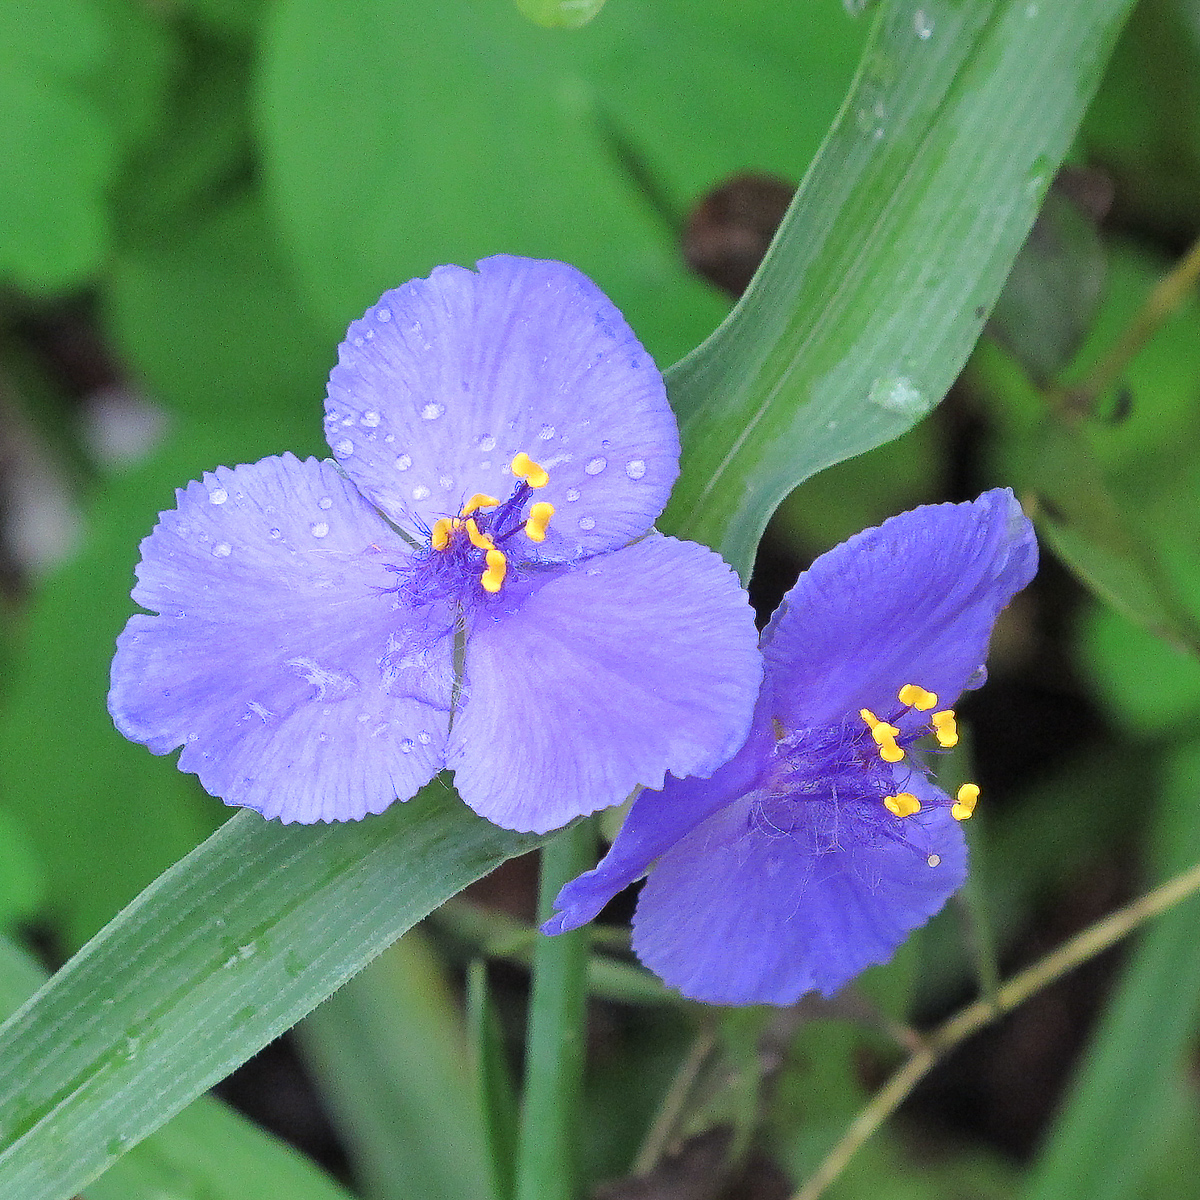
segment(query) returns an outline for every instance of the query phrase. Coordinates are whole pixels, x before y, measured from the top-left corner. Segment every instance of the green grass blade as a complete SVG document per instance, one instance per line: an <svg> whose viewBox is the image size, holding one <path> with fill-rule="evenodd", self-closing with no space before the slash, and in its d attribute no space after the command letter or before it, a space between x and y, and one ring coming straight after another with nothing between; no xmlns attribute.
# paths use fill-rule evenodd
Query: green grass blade
<svg viewBox="0 0 1200 1200"><path fill-rule="evenodd" d="M493 1190L496 1200L513 1200L515 1192L515 1167L518 1137L518 1107L517 1094L506 1052L503 1030L489 990L486 961L482 958L471 961L467 975L468 1018L472 1042L477 1094L482 1111L493 1179Z"/></svg>
<svg viewBox="0 0 1200 1200"><path fill-rule="evenodd" d="M328 826L283 826L243 811L140 895L0 1030L0 1194L30 1200L66 1200L217 1080L307 1013L430 910L505 859L538 845L542 839L500 830L470 813L449 790L436 782L411 801L367 821Z"/></svg>
<svg viewBox="0 0 1200 1200"><path fill-rule="evenodd" d="M372 1200L491 1200L491 1184L481 1115L466 1063L467 1041L459 1010L440 961L417 930L398 941L305 1020L296 1030L347 1146L365 1197Z"/></svg>
<svg viewBox="0 0 1200 1200"><path fill-rule="evenodd" d="M205 1200L271 1200L283 1193L291 1200L350 1200L349 1194L300 1154L213 1098L201 1097L119 1161L86 1191L86 1200L166 1200L170 1197L203 1196ZM45 973L32 958L7 939L0 936L0 1015L9 1016L45 982Z"/></svg>
<svg viewBox="0 0 1200 1200"><path fill-rule="evenodd" d="M1121 1200L1142 1195L1142 1185L1178 1101L1179 1082L1200 1014L1200 942L1195 935L1200 917L1200 898L1194 897L1162 916L1144 933L1092 1038L1070 1097L1031 1176L1027 1200ZM1158 837L1163 876L1191 867L1200 857L1200 748L1194 746L1177 762L1164 791L1167 801Z"/></svg>
<svg viewBox="0 0 1200 1200"><path fill-rule="evenodd" d="M854 87L800 190L762 268L737 309L706 342L669 372L670 395L682 422L683 470L662 526L715 547L746 577L755 547L773 509L792 488L816 471L899 436L939 402L960 370L1032 224L1046 189L1069 146L1129 8L1131 0L934 0L897 0L883 4Z"/></svg>

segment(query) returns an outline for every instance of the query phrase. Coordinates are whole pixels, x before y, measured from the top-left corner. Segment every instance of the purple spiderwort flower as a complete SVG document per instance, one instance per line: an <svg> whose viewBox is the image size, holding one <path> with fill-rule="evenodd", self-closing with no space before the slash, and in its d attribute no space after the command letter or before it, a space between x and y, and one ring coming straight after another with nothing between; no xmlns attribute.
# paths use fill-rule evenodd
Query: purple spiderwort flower
<svg viewBox="0 0 1200 1200"><path fill-rule="evenodd" d="M282 456L214 472L184 488L144 543L133 599L156 615L134 615L118 640L108 706L121 733L162 755L182 746L179 769L195 772L209 793L289 823L355 819L411 796L445 766L468 806L501 826L543 832L675 776L713 772L745 740L762 671L749 604L733 573L714 552L652 531L678 472L679 440L660 374L616 308L586 277L565 264L501 256L481 261L476 272L448 265L389 293L350 328L329 381L325 429L337 463Z"/></svg>
<svg viewBox="0 0 1200 1200"><path fill-rule="evenodd" d="M788 593L762 636L766 673L750 735L740 751L707 780L670 781L661 792L641 792L614 844L600 865L562 888L547 934L573 929L593 918L610 898L649 870L634 918L634 949L645 964L686 996L716 1004L791 1003L812 989L830 995L870 964L886 961L906 936L938 911L966 877L966 846L958 823L972 813L979 789L966 784L952 800L932 782L917 742L950 747L958 738L951 706L965 688L979 685L992 628L999 612L1033 576L1038 556L1032 528L1009 490L995 490L969 504L924 506L865 531L820 557Z"/></svg>

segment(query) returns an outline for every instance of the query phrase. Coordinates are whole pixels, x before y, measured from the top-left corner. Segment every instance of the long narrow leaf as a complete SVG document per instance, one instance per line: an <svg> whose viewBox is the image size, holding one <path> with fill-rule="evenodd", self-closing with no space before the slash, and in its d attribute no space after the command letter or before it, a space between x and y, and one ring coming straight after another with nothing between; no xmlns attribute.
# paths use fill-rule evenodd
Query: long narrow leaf
<svg viewBox="0 0 1200 1200"><path fill-rule="evenodd" d="M681 419L685 468L662 525L717 548L745 577L766 522L786 493L816 471L898 437L940 402L973 347L1073 137L1128 10L1131 0L970 0L964 3L899 0L883 6L852 92L793 203L761 270L731 319L668 374L672 401Z"/></svg>
<svg viewBox="0 0 1200 1200"><path fill-rule="evenodd" d="M538 845L541 839L503 831L473 816L449 790L436 782L411 801L363 822L318 827L282 826L246 812L237 815L127 907L0 1031L0 1195L30 1200L67 1200L129 1148L309 1011L439 903L505 859Z"/></svg>

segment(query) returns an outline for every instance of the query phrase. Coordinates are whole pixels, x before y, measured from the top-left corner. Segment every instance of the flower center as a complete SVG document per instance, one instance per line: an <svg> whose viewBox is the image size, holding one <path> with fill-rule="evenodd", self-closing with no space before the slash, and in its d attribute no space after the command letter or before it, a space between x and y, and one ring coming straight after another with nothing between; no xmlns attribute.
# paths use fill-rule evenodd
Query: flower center
<svg viewBox="0 0 1200 1200"><path fill-rule="evenodd" d="M435 553L429 562L434 574L447 584L454 578L474 577L484 591L493 595L500 591L508 572L508 555L503 546L519 532L537 544L543 541L555 506L546 502L533 502L526 513L526 505L533 491L545 487L549 478L547 470L522 451L514 457L510 469L519 482L505 502L484 493L475 493L463 505L459 515L437 519L430 532L430 550Z"/></svg>
<svg viewBox="0 0 1200 1200"><path fill-rule="evenodd" d="M860 709L860 715L877 747L878 756L886 763L895 764L904 760L906 746L930 733L942 749L954 748L959 740L954 709L933 711L927 721L914 724L904 719L914 712L926 713L937 708L937 694L911 682L900 689L897 697L903 708L894 713L891 721L882 720L867 708ZM966 783L959 788L950 814L957 820L966 820L972 816L981 791L975 783ZM884 806L895 816L901 818L913 815L921 810L920 801L911 792L901 791L883 797ZM904 732L895 721L903 721L907 728Z"/></svg>

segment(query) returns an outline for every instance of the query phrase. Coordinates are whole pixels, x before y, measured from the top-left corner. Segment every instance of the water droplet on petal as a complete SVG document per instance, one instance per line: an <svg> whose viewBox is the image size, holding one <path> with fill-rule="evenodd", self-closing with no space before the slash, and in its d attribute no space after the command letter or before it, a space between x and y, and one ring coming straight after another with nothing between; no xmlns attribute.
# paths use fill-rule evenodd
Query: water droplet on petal
<svg viewBox="0 0 1200 1200"><path fill-rule="evenodd" d="M218 488L209 493L210 502L216 505L220 505L226 502L228 498L228 492L223 488Z"/></svg>
<svg viewBox="0 0 1200 1200"><path fill-rule="evenodd" d="M438 478L439 486L444 490L449 491L453 486L454 482L452 477L448 475L443 475Z"/></svg>
<svg viewBox="0 0 1200 1200"><path fill-rule="evenodd" d="M573 487L566 489L565 496L566 501L571 502L577 501L580 497L581 494L578 488Z"/></svg>
<svg viewBox="0 0 1200 1200"><path fill-rule="evenodd" d="M585 467L585 472L589 475L593 476L603 472L607 465L607 461L605 457L601 456L597 456L589 460Z"/></svg>
<svg viewBox="0 0 1200 1200"><path fill-rule="evenodd" d="M407 754L411 753L415 747L415 742L410 738L404 738L399 744L399 748L402 753Z"/></svg>
<svg viewBox="0 0 1200 1200"><path fill-rule="evenodd" d="M635 481L643 478L646 472L646 464L644 460L638 459L634 459L627 462L625 470L628 478Z"/></svg>
<svg viewBox="0 0 1200 1200"><path fill-rule="evenodd" d="M392 313L390 309L385 307L381 307L376 310L376 316L379 321L385 323L390 321L392 317Z"/></svg>
<svg viewBox="0 0 1200 1200"><path fill-rule="evenodd" d="M485 453L494 450L497 443L495 437L488 435L481 435L478 440L477 444L479 449Z"/></svg>
<svg viewBox="0 0 1200 1200"><path fill-rule="evenodd" d="M397 457L394 462L394 465L397 470L404 471L409 469L412 465L412 457L406 453Z"/></svg>
<svg viewBox="0 0 1200 1200"><path fill-rule="evenodd" d="M217 542L212 548L212 555L219 558L228 557L231 553L231 545L226 542Z"/></svg>
<svg viewBox="0 0 1200 1200"><path fill-rule="evenodd" d="M439 402L429 402L424 405L421 410L421 416L427 420L433 420L439 418L445 411L445 405Z"/></svg>
<svg viewBox="0 0 1200 1200"><path fill-rule="evenodd" d="M932 405L928 398L916 387L912 380L904 376L888 376L876 380L870 390L868 397L870 402L887 411L895 413L905 418L914 419L923 415L929 411Z"/></svg>
<svg viewBox="0 0 1200 1200"><path fill-rule="evenodd" d="M538 435L539 440L547 441L553 439L556 433L555 426L548 424L543 424L540 429Z"/></svg>
<svg viewBox="0 0 1200 1200"><path fill-rule="evenodd" d="M334 453L340 457L348 457L353 455L354 451L354 443L348 438L343 438L333 446Z"/></svg>
<svg viewBox="0 0 1200 1200"><path fill-rule="evenodd" d="M418 741L423 745L430 745L432 738L430 733L426 731L422 731L418 733Z"/></svg>
<svg viewBox="0 0 1200 1200"><path fill-rule="evenodd" d="M310 525L310 530L313 536L317 538L324 538L329 533L329 525L325 522L318 522Z"/></svg>
<svg viewBox="0 0 1200 1200"><path fill-rule="evenodd" d="M318 507L323 510L329 510L332 506L333 502L330 497L326 496L327 497L321 497L318 501Z"/></svg>
<svg viewBox="0 0 1200 1200"><path fill-rule="evenodd" d="M276 527L269 530L269 537L273 540L279 540L282 536L282 531Z"/></svg>
<svg viewBox="0 0 1200 1200"><path fill-rule="evenodd" d="M361 420L362 425L368 427L377 427L380 423L381 418L379 412L374 410L370 410L363 413Z"/></svg>
<svg viewBox="0 0 1200 1200"><path fill-rule="evenodd" d="M586 532L595 529L596 523L594 518L585 516L580 518L578 522L579 529Z"/></svg>
<svg viewBox="0 0 1200 1200"><path fill-rule="evenodd" d="M428 499L431 494L430 489L424 485L419 485L414 487L411 494L414 500L421 501Z"/></svg>

